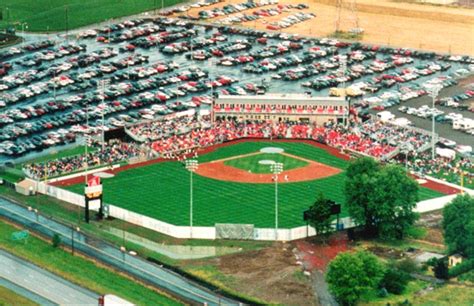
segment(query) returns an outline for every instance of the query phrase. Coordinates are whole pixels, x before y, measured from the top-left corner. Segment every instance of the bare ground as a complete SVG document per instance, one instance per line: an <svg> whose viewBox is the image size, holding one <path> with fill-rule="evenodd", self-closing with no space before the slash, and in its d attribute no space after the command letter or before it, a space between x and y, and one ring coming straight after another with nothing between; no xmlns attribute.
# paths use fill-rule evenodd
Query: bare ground
<svg viewBox="0 0 474 306"><path fill-rule="evenodd" d="M303 275L301 266L297 265L295 257L292 251L294 245L290 243L281 244L279 243L264 249L242 253L232 254L198 262L194 262L194 264L214 265L222 273L227 276L231 276L233 281L227 284L230 288L247 296L251 296L264 301L278 304L291 305L318 305L313 290L310 278Z"/></svg>
<svg viewBox="0 0 474 306"><path fill-rule="evenodd" d="M357 7L359 27L365 30L362 41L369 43L428 50L446 53L474 55L474 10L469 8L440 6L399 2L394 2L387 0L357 0ZM309 9L302 11L315 13L317 17L281 30L284 32L318 37L331 35L334 31L337 17L336 0L284 0L279 4L295 4L304 3L309 5ZM244 23L242 25L250 28L265 29L268 24L281 19L299 10L292 10L282 14ZM341 30L346 31L356 26L355 16L346 4L341 12ZM230 3L239 3L243 0L229 0L206 8L221 7ZM197 12L203 8L191 9L188 14L192 16L197 16ZM255 9L243 12L250 15Z"/></svg>

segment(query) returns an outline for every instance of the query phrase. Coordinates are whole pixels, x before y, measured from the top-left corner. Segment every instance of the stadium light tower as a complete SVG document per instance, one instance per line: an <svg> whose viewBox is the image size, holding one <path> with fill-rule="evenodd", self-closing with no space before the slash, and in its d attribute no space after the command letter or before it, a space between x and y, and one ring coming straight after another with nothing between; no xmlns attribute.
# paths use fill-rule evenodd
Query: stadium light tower
<svg viewBox="0 0 474 306"><path fill-rule="evenodd" d="M339 59L340 68L338 72L339 76L343 78L343 80L342 84L344 103L346 100L346 91L345 78L347 67L347 57L345 56L340 56ZM343 123L346 127L348 120L346 117L346 111L344 111L343 114Z"/></svg>
<svg viewBox="0 0 474 306"><path fill-rule="evenodd" d="M193 172L195 172L198 168L198 161L194 159L190 159L185 161L185 165L186 169L190 172L190 238L194 237L193 236Z"/></svg>
<svg viewBox="0 0 474 306"><path fill-rule="evenodd" d="M430 92L429 90L429 95L432 99L432 107L434 111L435 105L435 101L442 87L438 85L431 88ZM432 135L431 139L432 151L432 158L434 161L435 157L435 116L436 115L432 114Z"/></svg>
<svg viewBox="0 0 474 306"><path fill-rule="evenodd" d="M275 240L278 240L278 178L279 174L283 171L283 163L274 163L270 165L270 169L273 174L274 174L273 178L275 183Z"/></svg>
<svg viewBox="0 0 474 306"><path fill-rule="evenodd" d="M102 106L101 109L101 131L102 152L105 148L105 135L104 116L104 112L105 104L104 106L105 92L105 87L109 85L110 83L110 79L103 79L98 82L99 91L101 95Z"/></svg>

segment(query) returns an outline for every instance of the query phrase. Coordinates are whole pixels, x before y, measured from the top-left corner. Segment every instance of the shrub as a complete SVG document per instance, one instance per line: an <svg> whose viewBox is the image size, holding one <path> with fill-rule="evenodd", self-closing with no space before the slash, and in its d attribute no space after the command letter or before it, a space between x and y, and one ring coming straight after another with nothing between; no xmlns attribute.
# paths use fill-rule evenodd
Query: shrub
<svg viewBox="0 0 474 306"><path fill-rule="evenodd" d="M405 259L398 261L394 264L394 267L397 269L406 273L411 273L419 271L419 267L418 266L414 260L409 258L405 258Z"/></svg>
<svg viewBox="0 0 474 306"><path fill-rule="evenodd" d="M61 238L59 234L54 234L52 238L52 245L55 249L56 248L60 245L61 241Z"/></svg>
<svg viewBox="0 0 474 306"><path fill-rule="evenodd" d="M394 268L388 268L385 273L380 285L381 287L385 288L388 292L399 295L403 292L407 284L410 279L410 275L404 271Z"/></svg>
<svg viewBox="0 0 474 306"><path fill-rule="evenodd" d="M437 260L435 265L434 268L434 274L436 278L443 279L448 279L449 277L449 273L447 261L443 259L438 259L440 260Z"/></svg>
<svg viewBox="0 0 474 306"><path fill-rule="evenodd" d="M474 259L467 259L469 260L464 260L462 263L455 266L449 270L449 276L451 277L455 277L464 273L474 270Z"/></svg>
<svg viewBox="0 0 474 306"><path fill-rule="evenodd" d="M471 270L471 271L464 273L460 275L459 275L458 279L461 281L467 281L473 283L474 283L474 270Z"/></svg>

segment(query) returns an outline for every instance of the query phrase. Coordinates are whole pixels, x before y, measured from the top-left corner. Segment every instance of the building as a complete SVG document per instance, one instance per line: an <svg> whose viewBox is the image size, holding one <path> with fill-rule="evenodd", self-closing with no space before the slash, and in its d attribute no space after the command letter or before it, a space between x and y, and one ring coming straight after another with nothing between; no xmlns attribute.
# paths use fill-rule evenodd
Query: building
<svg viewBox="0 0 474 306"><path fill-rule="evenodd" d="M463 259L461 255L459 254L454 254L448 257L448 259L449 267L453 267L457 265L462 263L462 259Z"/></svg>
<svg viewBox="0 0 474 306"><path fill-rule="evenodd" d="M238 120L258 120L289 121L314 122L320 125L329 121L338 122L343 122L344 118L348 115L349 103L344 98L336 97L315 97L305 94L266 94L268 95L245 96L221 95L214 100L212 108L212 119L214 120L223 118L228 119L232 118Z"/></svg>

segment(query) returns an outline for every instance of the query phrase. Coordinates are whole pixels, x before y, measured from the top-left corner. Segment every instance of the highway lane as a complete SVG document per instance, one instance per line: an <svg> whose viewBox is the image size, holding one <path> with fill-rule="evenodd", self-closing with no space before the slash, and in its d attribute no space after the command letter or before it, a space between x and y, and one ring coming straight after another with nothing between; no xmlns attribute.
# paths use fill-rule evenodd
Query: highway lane
<svg viewBox="0 0 474 306"><path fill-rule="evenodd" d="M36 295L38 295L52 302L51 304L70 305L97 305L99 295L76 285L41 268L0 249L0 264L2 267L0 270L0 277L4 278L9 281L17 285L26 289Z"/></svg>
<svg viewBox="0 0 474 306"><path fill-rule="evenodd" d="M174 272L147 261L139 257L133 256L103 241L88 236L81 232L74 232L74 243L75 249L105 264L110 265L149 284L157 287L179 297L184 300L192 303L212 305L240 305L239 301L234 300L213 292L186 278ZM56 221L45 218L40 215L36 216L34 212L3 198L0 198L0 215L19 223L37 232L50 237L55 233L60 233L62 242L66 245L71 245L71 227L67 226Z"/></svg>

